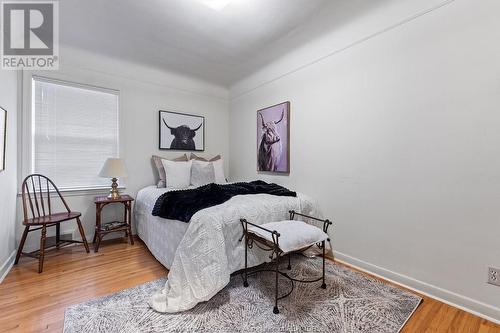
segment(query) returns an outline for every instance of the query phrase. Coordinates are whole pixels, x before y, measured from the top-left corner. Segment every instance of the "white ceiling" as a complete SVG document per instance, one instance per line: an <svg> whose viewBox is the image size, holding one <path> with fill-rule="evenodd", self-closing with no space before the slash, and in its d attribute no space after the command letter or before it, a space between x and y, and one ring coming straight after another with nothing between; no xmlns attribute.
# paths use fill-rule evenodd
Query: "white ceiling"
<svg viewBox="0 0 500 333"><path fill-rule="evenodd" d="M304 43L334 28L385 0L234 0L221 11L215 11L197 0L60 0L60 33L61 43L93 52L123 59L203 79L221 85L228 86Z"/></svg>

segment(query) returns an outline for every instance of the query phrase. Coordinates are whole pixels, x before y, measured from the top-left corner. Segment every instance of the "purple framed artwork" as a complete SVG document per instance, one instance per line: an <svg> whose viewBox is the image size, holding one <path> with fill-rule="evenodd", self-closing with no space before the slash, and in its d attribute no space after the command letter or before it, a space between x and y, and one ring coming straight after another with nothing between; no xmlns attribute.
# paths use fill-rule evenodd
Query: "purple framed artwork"
<svg viewBox="0 0 500 333"><path fill-rule="evenodd" d="M290 134L290 102L287 101L273 106L262 109L257 111L257 170L262 172L285 173L289 173L290 169L290 144L289 140Z"/></svg>

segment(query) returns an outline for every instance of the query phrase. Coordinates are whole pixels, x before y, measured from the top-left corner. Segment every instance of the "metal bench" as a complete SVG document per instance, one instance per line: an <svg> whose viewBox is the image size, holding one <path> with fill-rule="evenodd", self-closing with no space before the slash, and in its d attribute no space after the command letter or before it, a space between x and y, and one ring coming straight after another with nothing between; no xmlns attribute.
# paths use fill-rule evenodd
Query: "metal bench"
<svg viewBox="0 0 500 333"><path fill-rule="evenodd" d="M292 210L290 212L290 219L284 221L272 222L260 225L249 222L245 218L240 219L243 229L243 235L240 241L245 238L245 266L243 274L243 283L244 287L248 287L248 276L261 272L275 272L276 276L275 289L275 305L272 312L279 314L278 301L290 295L294 288L294 282L307 283L322 281L321 288L326 289L325 276L325 255L326 241L330 241L327 231L332 222L327 219L321 219L296 212ZM291 271L291 254L296 253L301 253L315 245L322 249L323 266L322 264L322 276L318 278L309 280L301 280L293 278L286 273L279 270L279 263L282 256L288 255L288 265L287 269ZM275 261L275 269L257 269L249 272L248 265L248 249L252 249L254 244L260 248L260 249L271 252L270 257L271 261ZM292 287L290 291L284 295L279 296L278 283L279 274L290 280ZM296 216L299 216L318 221L323 222L323 229L319 228L301 221L294 220Z"/></svg>

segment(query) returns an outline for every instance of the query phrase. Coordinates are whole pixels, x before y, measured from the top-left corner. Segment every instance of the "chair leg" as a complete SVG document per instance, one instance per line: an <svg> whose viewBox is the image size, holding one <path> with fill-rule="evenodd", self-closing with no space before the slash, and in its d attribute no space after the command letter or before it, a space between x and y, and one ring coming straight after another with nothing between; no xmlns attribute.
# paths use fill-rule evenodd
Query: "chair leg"
<svg viewBox="0 0 500 333"><path fill-rule="evenodd" d="M279 263L280 255L278 251L276 261L276 271L275 290L275 305L273 309L273 313L275 314L279 314L278 303L278 286L279 268Z"/></svg>
<svg viewBox="0 0 500 333"><path fill-rule="evenodd" d="M247 281L247 261L248 243L248 239L245 232L245 260L244 277L244 284L243 282L244 287L248 287L249 285Z"/></svg>
<svg viewBox="0 0 500 333"><path fill-rule="evenodd" d="M39 258L39 264L38 273L42 273L43 269L44 257L45 250L46 232L46 227L47 226L43 225L41 231L40 247Z"/></svg>
<svg viewBox="0 0 500 333"><path fill-rule="evenodd" d="M326 244L324 240L322 243L323 261L322 266L322 283L321 287L322 289L326 289L325 276L325 252Z"/></svg>
<svg viewBox="0 0 500 333"><path fill-rule="evenodd" d="M29 226L25 226L25 228L22 235L18 249L16 256L16 258L14 264L17 265L20 259L22 252L27 236L29 232Z"/></svg>
<svg viewBox="0 0 500 333"><path fill-rule="evenodd" d="M79 218L76 218L77 223L81 237L87 253L89 253L89 247L86 239L84 230L81 224L81 222Z"/></svg>
<svg viewBox="0 0 500 333"><path fill-rule="evenodd" d="M289 253L288 256L288 265L287 270L291 270L292 266L291 268L291 253Z"/></svg>

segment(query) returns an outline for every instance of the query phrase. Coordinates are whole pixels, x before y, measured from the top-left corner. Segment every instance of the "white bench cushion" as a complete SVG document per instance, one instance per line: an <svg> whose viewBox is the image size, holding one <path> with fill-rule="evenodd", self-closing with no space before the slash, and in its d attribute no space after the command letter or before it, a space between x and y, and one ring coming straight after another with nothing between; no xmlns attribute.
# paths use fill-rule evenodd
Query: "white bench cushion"
<svg viewBox="0 0 500 333"><path fill-rule="evenodd" d="M273 231L277 231L280 235L278 240L280 249L285 253L299 250L327 239L329 236L319 228L301 221L289 220L284 221L272 222L260 225L262 227ZM273 241L271 233L253 226L248 225L248 231L261 237L271 242Z"/></svg>

